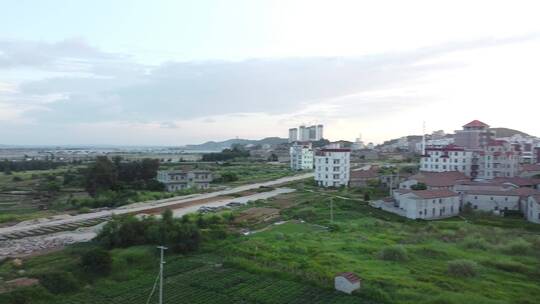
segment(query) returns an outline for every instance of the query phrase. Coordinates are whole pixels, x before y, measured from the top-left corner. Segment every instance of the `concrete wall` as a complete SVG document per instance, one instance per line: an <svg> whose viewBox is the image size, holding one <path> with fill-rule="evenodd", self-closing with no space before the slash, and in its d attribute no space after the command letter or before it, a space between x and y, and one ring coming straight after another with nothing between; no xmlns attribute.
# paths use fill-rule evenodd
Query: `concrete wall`
<svg viewBox="0 0 540 304"><path fill-rule="evenodd" d="M529 197L524 211L526 216L526 219L531 222L534 223L540 224L540 201L535 201L537 200L533 197Z"/></svg>
<svg viewBox="0 0 540 304"><path fill-rule="evenodd" d="M501 211L508 210L520 210L519 205L519 196L502 195L468 194L464 194L463 197L463 203L465 204L470 203L473 209L474 210L485 211L489 211L489 212L497 210Z"/></svg>
<svg viewBox="0 0 540 304"><path fill-rule="evenodd" d="M433 199L422 199L411 193L399 195L395 196L395 198L398 202L401 209L405 210L406 217L412 219L432 219L450 217L458 214L460 205L459 196Z"/></svg>

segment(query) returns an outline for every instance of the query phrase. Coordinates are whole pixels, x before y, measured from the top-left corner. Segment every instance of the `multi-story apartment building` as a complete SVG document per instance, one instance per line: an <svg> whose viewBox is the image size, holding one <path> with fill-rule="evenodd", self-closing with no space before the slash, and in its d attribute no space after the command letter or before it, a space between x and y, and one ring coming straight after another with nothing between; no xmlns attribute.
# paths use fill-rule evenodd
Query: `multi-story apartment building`
<svg viewBox="0 0 540 304"><path fill-rule="evenodd" d="M491 140L486 146L484 150L476 153L478 156L478 178L491 179L498 177L513 177L518 175L519 170L520 152L515 149L516 147L506 141L500 140Z"/></svg>
<svg viewBox="0 0 540 304"><path fill-rule="evenodd" d="M290 129L289 130L289 135L288 142L291 143L292 143L298 140L298 129L296 128L292 128Z"/></svg>
<svg viewBox="0 0 540 304"><path fill-rule="evenodd" d="M341 186L347 186L350 178L350 157L351 149L335 149L325 148L316 152L315 157L315 180L319 186L327 187L332 186L336 187Z"/></svg>
<svg viewBox="0 0 540 304"><path fill-rule="evenodd" d="M439 172L458 171L463 173L468 176L473 177L473 161L475 153L474 151L465 149L465 148L453 145L447 145L449 146L435 147L427 147L425 150L425 155L421 156L420 171Z"/></svg>
<svg viewBox="0 0 540 304"><path fill-rule="evenodd" d="M300 142L309 141L318 141L323 139L323 125L314 125L307 127L303 125L298 128L293 128L289 129L289 142L302 141Z"/></svg>
<svg viewBox="0 0 540 304"><path fill-rule="evenodd" d="M436 172L459 171L472 178L485 179L492 179L498 177L513 177L518 175L521 151L521 145L512 144L505 140L497 140L493 139L493 132L489 130L489 125L476 120L465 125L461 131L456 131L455 140L455 144L444 146L428 146L425 150L425 154L421 156L420 167L420 171Z"/></svg>
<svg viewBox="0 0 540 304"><path fill-rule="evenodd" d="M468 149L478 149L482 148L494 137L494 133L489 129L489 125L477 120L475 120L463 126L463 130L456 130L454 138L454 144Z"/></svg>
<svg viewBox="0 0 540 304"><path fill-rule="evenodd" d="M210 187L210 183L213 178L212 172L205 170L171 170L167 171L163 170L157 171L157 180L162 183L166 185L166 190L170 192L192 188L206 189Z"/></svg>
<svg viewBox="0 0 540 304"><path fill-rule="evenodd" d="M298 142L290 147L290 168L293 170L312 170L313 168L314 156L314 152L311 143L308 142L304 143Z"/></svg>

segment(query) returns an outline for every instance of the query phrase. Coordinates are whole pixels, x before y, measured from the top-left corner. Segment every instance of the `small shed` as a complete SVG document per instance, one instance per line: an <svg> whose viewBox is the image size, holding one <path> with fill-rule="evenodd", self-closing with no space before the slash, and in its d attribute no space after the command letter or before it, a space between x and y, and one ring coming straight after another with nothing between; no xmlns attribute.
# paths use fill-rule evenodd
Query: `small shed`
<svg viewBox="0 0 540 304"><path fill-rule="evenodd" d="M344 272L336 275L334 280L335 284L335 289L339 291L346 292L344 293L350 294L361 287L361 279L355 274L351 272Z"/></svg>

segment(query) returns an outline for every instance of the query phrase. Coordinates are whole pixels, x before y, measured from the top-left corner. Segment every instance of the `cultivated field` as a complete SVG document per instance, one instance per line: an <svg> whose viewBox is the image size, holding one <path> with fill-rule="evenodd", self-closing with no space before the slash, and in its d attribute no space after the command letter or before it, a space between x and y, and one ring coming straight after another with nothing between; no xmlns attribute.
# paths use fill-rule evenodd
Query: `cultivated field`
<svg viewBox="0 0 540 304"><path fill-rule="evenodd" d="M253 233L245 236L232 234L224 239L205 240L197 252L187 256L168 254L166 267L166 303L295 303L537 303L540 298L540 226L528 223L520 218L504 218L480 214L468 214L463 217L431 222L407 220L370 207L362 199L364 192L355 190L317 190L308 184L297 183L298 192L266 200L261 200L233 211L236 216L270 208L279 209L279 216L268 222L262 217L242 222L241 229L250 229ZM44 303L145 303L157 274L158 258L154 247L132 247L113 250L113 271L109 276L97 279L75 293L41 297ZM7 280L18 277L21 269L29 277L58 268L78 274L76 252L85 249L83 244L64 251L30 259L18 268L7 262L0 266L0 276ZM350 296L333 292L333 275L344 271L356 272L362 279L362 289ZM329 197L333 197L333 223L330 214ZM231 231L241 228L232 221Z"/></svg>

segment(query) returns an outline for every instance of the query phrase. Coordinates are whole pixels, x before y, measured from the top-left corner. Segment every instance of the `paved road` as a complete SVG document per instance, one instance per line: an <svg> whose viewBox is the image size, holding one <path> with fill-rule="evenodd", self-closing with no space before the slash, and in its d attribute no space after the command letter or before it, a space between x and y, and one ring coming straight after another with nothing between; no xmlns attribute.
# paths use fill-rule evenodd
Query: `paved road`
<svg viewBox="0 0 540 304"><path fill-rule="evenodd" d="M0 228L0 238L4 234L16 233L45 228L53 226L64 225L90 220L107 218L113 215L118 215L132 213L143 213L157 208L161 208L181 203L185 203L197 200L205 199L242 192L244 191L256 189L262 186L274 186L294 181L306 179L313 177L313 172L304 174L286 177L270 181L245 185L209 193L177 197L153 202L146 204L134 204L135 207L124 206L120 208L84 214L76 215L69 218L26 225L18 225Z"/></svg>

